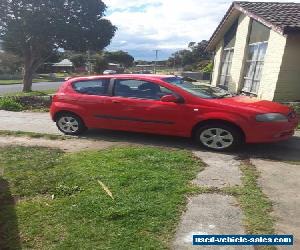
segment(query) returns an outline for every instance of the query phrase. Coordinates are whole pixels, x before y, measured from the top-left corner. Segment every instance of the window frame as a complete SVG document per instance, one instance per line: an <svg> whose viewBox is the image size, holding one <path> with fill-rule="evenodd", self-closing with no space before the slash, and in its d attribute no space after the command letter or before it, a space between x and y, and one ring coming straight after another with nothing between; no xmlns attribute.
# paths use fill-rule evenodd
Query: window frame
<svg viewBox="0 0 300 250"><path fill-rule="evenodd" d="M151 82L153 81L143 79L129 78L113 78L112 80L111 91L112 97L117 97L130 99L137 100L157 101L160 101L160 99L153 99L138 97L134 97L128 96L130 97L116 95L115 93L115 89L117 81L127 81L125 80L131 81L129 80L141 81L157 85L160 87L162 87L168 90L175 96L180 97L177 93L170 89L157 83Z"/></svg>
<svg viewBox="0 0 300 250"><path fill-rule="evenodd" d="M230 48L225 48L223 49L221 61L220 66L220 72L219 77L218 86L225 87L227 90L229 86L229 81L225 81L232 76L230 75L232 64L232 60L234 53L234 47L228 47ZM224 60L224 56L225 52L229 52L230 54L229 58L231 59L228 61ZM227 67L226 66L226 71L225 75L221 73L223 73L223 68L226 62ZM223 77L225 78L224 82L221 83L222 76Z"/></svg>
<svg viewBox="0 0 300 250"><path fill-rule="evenodd" d="M245 66L243 81L243 87L241 91L244 93L248 93L250 94L257 95L261 81L262 74L264 66L265 57L267 49L267 47L263 58L264 59L259 59L260 51L260 46L265 43L268 47L268 41L263 41L261 42L257 42L249 44L248 44L246 57L245 62ZM249 55L250 47L253 46L257 46L257 51L255 60L252 59L254 58L248 59ZM253 72L251 77L247 77L248 73L247 69L250 69L252 62L254 65ZM260 77L259 79L255 79L257 72L258 67L262 67L260 69ZM245 89L245 82L250 80L250 84L249 89ZM246 66L249 64L249 67Z"/></svg>
<svg viewBox="0 0 300 250"><path fill-rule="evenodd" d="M111 90L111 79L109 78L99 78L95 79L92 79L78 80L71 83L71 86L73 90L77 93L82 95L97 96L101 97L102 96L110 96L112 95ZM78 91L75 86L76 83L88 82L92 82L90 81L106 81L107 83L107 88L105 93L100 95L100 94L93 93L95 94L90 93L86 93Z"/></svg>

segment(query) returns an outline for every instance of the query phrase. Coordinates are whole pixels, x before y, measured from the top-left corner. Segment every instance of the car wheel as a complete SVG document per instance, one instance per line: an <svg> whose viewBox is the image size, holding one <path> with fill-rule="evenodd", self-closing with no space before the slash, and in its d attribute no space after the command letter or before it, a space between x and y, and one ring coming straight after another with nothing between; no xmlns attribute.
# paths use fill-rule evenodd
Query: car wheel
<svg viewBox="0 0 300 250"><path fill-rule="evenodd" d="M215 123L211 124L205 125L199 128L198 129L195 134L195 138L198 143L208 149L217 151L221 151L230 150L236 147L241 144L242 144L243 140L243 138L242 134L238 129L233 126L228 125L226 124L222 124Z"/></svg>
<svg viewBox="0 0 300 250"><path fill-rule="evenodd" d="M83 133L86 129L86 128L81 118L71 113L63 113L59 115L58 116L56 120L56 124L59 130L65 134L68 135L78 135Z"/></svg>

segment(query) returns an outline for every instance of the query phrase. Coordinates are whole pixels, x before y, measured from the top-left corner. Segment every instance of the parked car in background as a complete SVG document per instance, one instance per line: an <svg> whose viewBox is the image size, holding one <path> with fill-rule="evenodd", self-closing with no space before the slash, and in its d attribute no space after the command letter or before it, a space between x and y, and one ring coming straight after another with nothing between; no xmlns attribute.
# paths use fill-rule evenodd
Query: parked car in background
<svg viewBox="0 0 300 250"><path fill-rule="evenodd" d="M293 135L298 122L295 112L291 108L274 102L261 100L244 96L233 96L221 88L192 83L181 77L165 75L112 75L74 78L67 81L63 84L53 98L51 109L51 115L59 130L68 135L79 135L89 128L97 128L141 132L188 137L192 137L201 145L207 148L220 151L233 148L244 143L274 142L288 139Z"/></svg>
<svg viewBox="0 0 300 250"><path fill-rule="evenodd" d="M110 75L115 74L118 72L114 70L106 70L102 73L105 75Z"/></svg>
<svg viewBox="0 0 300 250"><path fill-rule="evenodd" d="M138 70L140 71L135 71L131 73L133 74L151 74L155 73L151 70Z"/></svg>

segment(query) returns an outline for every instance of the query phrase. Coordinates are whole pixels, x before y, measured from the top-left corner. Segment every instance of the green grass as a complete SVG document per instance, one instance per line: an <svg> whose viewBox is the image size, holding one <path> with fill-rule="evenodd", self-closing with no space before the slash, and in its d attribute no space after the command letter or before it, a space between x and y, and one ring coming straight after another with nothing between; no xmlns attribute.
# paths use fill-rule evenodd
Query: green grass
<svg viewBox="0 0 300 250"><path fill-rule="evenodd" d="M0 194L1 216L0 230L6 229L7 237L2 236L6 234L0 233L0 243L4 249L8 247L15 249L18 245L18 234L23 249L168 249L170 240L173 236L180 216L186 204L186 195L196 190L189 183L203 166L189 152L176 150L170 151L158 148L117 148L101 151L89 151L73 154L64 154L60 151L44 148L9 147L0 150L0 166L3 170L2 184L6 182L11 187ZM99 184L98 180L104 183L113 194L115 200L111 199ZM3 202L11 200L11 195L19 200L16 206Z"/></svg>
<svg viewBox="0 0 300 250"><path fill-rule="evenodd" d="M43 91L39 91L23 92L16 92L12 93L4 94L4 96L44 96L53 94L58 90L54 89L50 89L50 90Z"/></svg>
<svg viewBox="0 0 300 250"><path fill-rule="evenodd" d="M22 111L24 109L23 105L16 100L12 98L8 97L2 97L4 98L0 98L0 110L15 111Z"/></svg>
<svg viewBox="0 0 300 250"><path fill-rule="evenodd" d="M300 116L300 103L294 103L292 104L293 103L289 104L290 107L294 109L298 116L299 118ZM298 125L298 129L300 130L300 122Z"/></svg>
<svg viewBox="0 0 300 250"><path fill-rule="evenodd" d="M270 214L272 211L272 203L268 198L263 192L257 181L259 177L259 173L253 165L248 162L243 162L245 163L240 167L243 174L242 182L243 180L243 187L239 190L237 190L237 197L245 214L246 220L246 229L249 234L274 234L274 218Z"/></svg>
<svg viewBox="0 0 300 250"><path fill-rule="evenodd" d="M55 93L56 90L49 90L47 91L37 91L25 92L21 92L6 94L4 96L0 96L0 110L17 111L22 111L26 110L36 112L49 112L49 108L51 103L51 100L49 96L47 100L43 97Z"/></svg>
<svg viewBox="0 0 300 250"><path fill-rule="evenodd" d="M32 138L41 138L53 140L59 140L74 139L78 137L63 135L57 135L38 133L32 132L16 131L0 130L0 136L9 136L22 137L26 136Z"/></svg>

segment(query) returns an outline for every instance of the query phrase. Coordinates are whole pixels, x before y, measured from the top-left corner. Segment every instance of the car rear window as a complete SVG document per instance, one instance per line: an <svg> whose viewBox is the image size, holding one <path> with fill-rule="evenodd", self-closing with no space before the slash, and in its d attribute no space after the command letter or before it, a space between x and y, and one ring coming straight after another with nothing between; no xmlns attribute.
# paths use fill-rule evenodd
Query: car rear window
<svg viewBox="0 0 300 250"><path fill-rule="evenodd" d="M73 88L75 91L83 94L94 95L107 95L108 93L108 91L109 79L99 79L95 80L91 80L79 81L72 84Z"/></svg>

